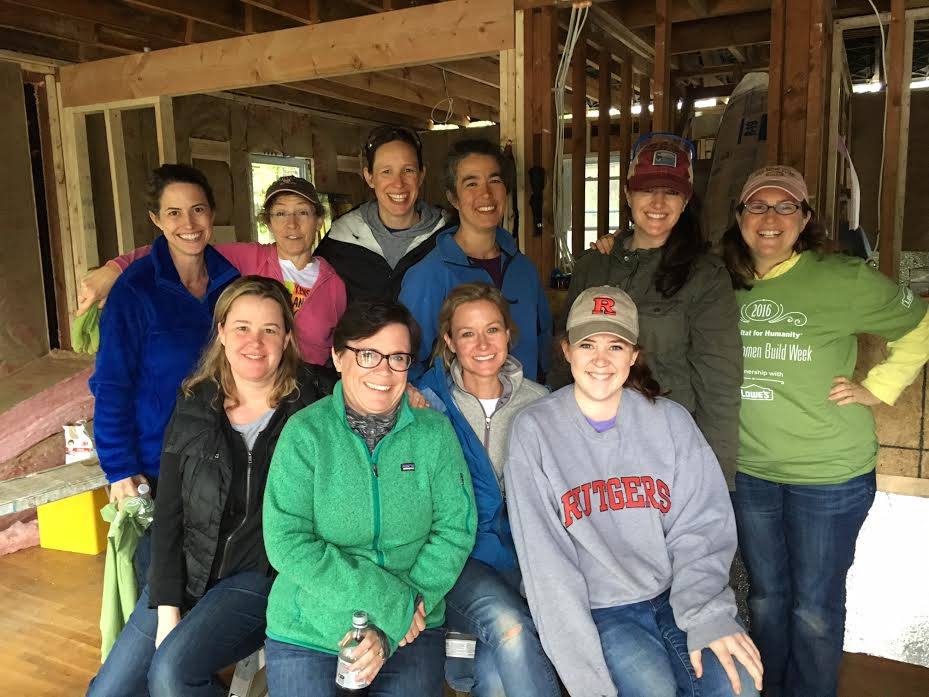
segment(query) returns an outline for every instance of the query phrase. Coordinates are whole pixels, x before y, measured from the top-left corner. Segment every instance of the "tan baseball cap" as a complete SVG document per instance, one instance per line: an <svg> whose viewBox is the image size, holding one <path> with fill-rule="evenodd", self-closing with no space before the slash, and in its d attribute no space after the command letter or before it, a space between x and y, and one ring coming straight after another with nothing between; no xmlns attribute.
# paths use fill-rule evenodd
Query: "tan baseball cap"
<svg viewBox="0 0 929 697"><path fill-rule="evenodd" d="M798 201L805 201L809 204L809 195L806 183L802 174L794 168L786 165L770 165L761 168L752 173L745 182L739 199L739 203L744 203L753 195L760 190L766 188L776 188L782 190Z"/></svg>
<svg viewBox="0 0 929 697"><path fill-rule="evenodd" d="M574 344L595 334L606 333L620 337L633 345L637 344L639 329L637 308L629 295L618 288L611 286L599 286L586 289L576 298L571 307L567 319L566 326L569 343Z"/></svg>

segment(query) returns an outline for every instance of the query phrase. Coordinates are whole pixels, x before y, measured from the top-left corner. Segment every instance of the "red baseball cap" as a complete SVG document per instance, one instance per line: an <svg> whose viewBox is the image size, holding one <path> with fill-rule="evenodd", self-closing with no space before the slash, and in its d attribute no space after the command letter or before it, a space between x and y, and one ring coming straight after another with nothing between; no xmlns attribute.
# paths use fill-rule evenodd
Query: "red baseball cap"
<svg viewBox="0 0 929 697"><path fill-rule="evenodd" d="M676 141L656 134L655 138L651 139L646 138L646 142L638 148L630 165L627 188L632 191L639 191L662 187L669 188L679 192L689 199L693 194L693 172L690 151L680 140Z"/></svg>

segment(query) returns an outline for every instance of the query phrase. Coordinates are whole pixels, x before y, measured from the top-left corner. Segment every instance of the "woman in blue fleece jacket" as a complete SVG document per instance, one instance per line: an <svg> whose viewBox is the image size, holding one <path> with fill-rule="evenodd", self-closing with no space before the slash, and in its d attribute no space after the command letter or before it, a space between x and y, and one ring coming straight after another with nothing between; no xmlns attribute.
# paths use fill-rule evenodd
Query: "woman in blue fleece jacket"
<svg viewBox="0 0 929 697"><path fill-rule="evenodd" d="M510 352L519 360L527 377L541 382L550 367L552 332L551 312L536 269L529 258L520 252L512 235L498 226L506 204L507 188L504 178L504 162L499 148L488 140L462 140L452 147L446 162L444 181L448 200L459 212L460 224L439 233L435 249L405 274L398 300L409 308L422 330L422 337L417 353L418 363L411 371L411 379L418 377L425 369L438 334L437 321L440 306L449 292L463 282L488 282L498 287L509 302L511 314L519 331L519 337Z"/></svg>
<svg viewBox="0 0 929 697"><path fill-rule="evenodd" d="M131 266L114 285L101 318L100 345L90 386L95 397L94 428L99 461L111 485L109 498L113 501L136 495L139 483L156 484L164 431L175 405L177 388L195 365L211 333L213 308L222 290L240 274L208 244L212 235L215 201L211 187L202 172L186 165L168 164L155 169L149 184L149 217L163 233L153 241L150 255Z"/></svg>
<svg viewBox="0 0 929 697"><path fill-rule="evenodd" d="M470 691L476 697L561 697L556 675L541 646L524 597L520 593L520 577L504 502L503 466L510 423L524 407L548 393L544 387L524 378L520 363L507 352L518 331L509 313L509 304L498 289L484 282L459 285L447 296L439 315L439 340L433 365L418 385L431 405L450 419L460 443L471 474L478 514L477 541L458 580L446 597L448 629L478 636L472 679L470 665L450 660L446 668L447 682L459 691Z"/></svg>

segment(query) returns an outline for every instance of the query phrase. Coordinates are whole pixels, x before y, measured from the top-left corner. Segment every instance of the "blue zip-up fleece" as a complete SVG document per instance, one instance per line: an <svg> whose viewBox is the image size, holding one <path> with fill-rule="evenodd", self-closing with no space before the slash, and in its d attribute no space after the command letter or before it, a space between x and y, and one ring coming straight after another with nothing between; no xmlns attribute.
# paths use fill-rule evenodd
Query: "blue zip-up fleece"
<svg viewBox="0 0 929 697"><path fill-rule="evenodd" d="M95 398L94 423L95 440L101 466L111 483L139 473L157 478L164 431L175 405L176 393L182 381L193 369L211 333L214 304L224 288L239 275L237 270L211 246L207 246L204 254L209 280L206 296L200 300L190 294L181 282L164 237L160 235L153 242L150 255L133 263L118 279L109 295L100 323L100 349L96 357L95 372L88 383Z"/></svg>
<svg viewBox="0 0 929 697"><path fill-rule="evenodd" d="M436 358L435 365L423 375L416 387L426 394L431 406L448 417L458 438L471 474L477 512L477 528L475 544L470 556L501 571L513 569L516 563L515 549L501 491L488 454L473 429L455 403L451 393L451 377L446 371L442 358Z"/></svg>
<svg viewBox="0 0 929 697"><path fill-rule="evenodd" d="M457 225L439 233L435 249L409 270L404 277L399 298L400 302L407 306L422 328L422 339L417 355L419 363L412 369L410 380L418 377L425 371L438 331L438 316L441 305L450 291L460 284L471 282L484 282L493 284L491 277L483 268L471 264L464 252L454 241ZM496 242L502 253L503 286L501 291L510 303L510 313L519 330L518 340L509 352L521 362L527 377L534 380L548 372L550 367L552 335L552 321L550 309L536 269L528 257L518 251L512 235L502 228L496 228Z"/></svg>

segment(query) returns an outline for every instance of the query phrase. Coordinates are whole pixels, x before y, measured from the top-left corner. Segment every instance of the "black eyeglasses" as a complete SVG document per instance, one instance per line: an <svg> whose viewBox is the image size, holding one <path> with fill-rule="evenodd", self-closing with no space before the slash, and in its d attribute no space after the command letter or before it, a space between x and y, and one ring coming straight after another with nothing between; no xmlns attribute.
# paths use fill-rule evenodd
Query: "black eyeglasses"
<svg viewBox="0 0 929 697"><path fill-rule="evenodd" d="M773 209L778 215L789 216L804 208L802 204L789 201L782 201L772 205L767 204L761 201L754 201L740 204L741 209L755 215L762 215L766 214L768 210Z"/></svg>
<svg viewBox="0 0 929 697"><path fill-rule="evenodd" d="M369 369L376 368L386 358L388 362L388 367L395 372L407 372L411 366L414 359L413 354L407 353L400 353L384 354L373 349L345 346L346 349L352 351L355 355L357 365L363 368Z"/></svg>

